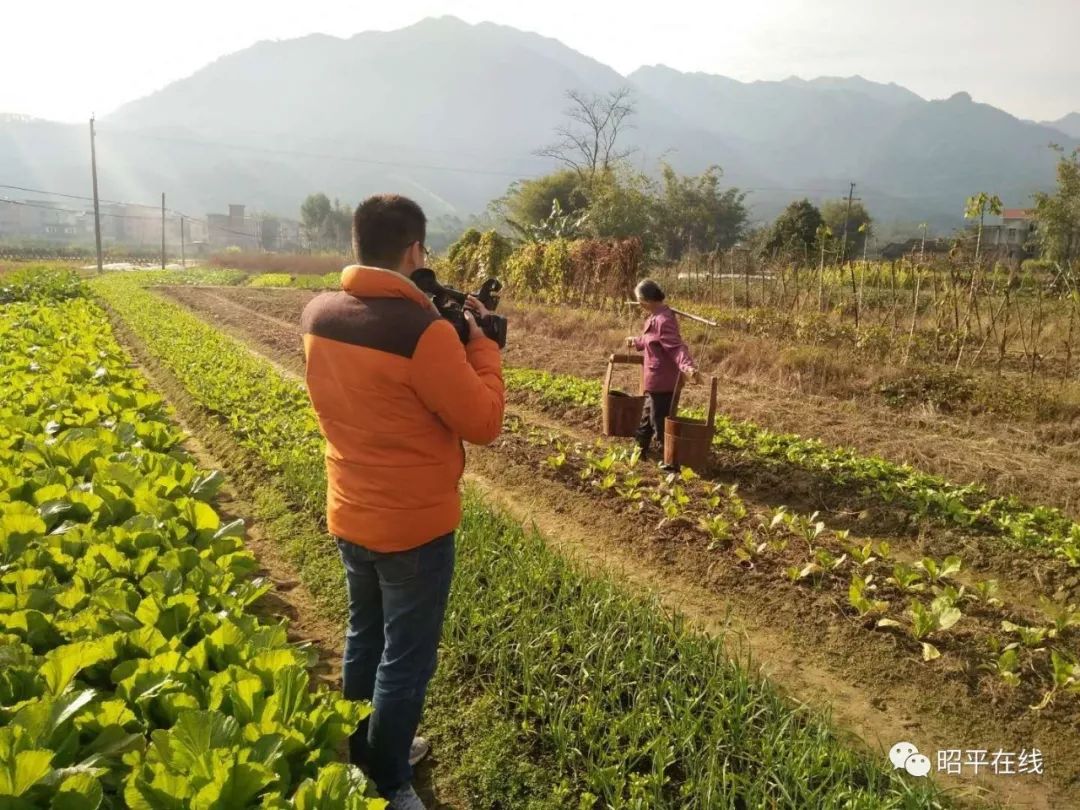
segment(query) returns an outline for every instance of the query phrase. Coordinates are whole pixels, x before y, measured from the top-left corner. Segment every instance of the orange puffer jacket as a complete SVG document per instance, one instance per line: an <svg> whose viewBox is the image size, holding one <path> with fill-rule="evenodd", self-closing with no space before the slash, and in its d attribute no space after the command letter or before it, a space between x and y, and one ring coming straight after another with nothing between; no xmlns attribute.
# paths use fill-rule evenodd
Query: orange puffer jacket
<svg viewBox="0 0 1080 810"><path fill-rule="evenodd" d="M428 298L406 277L393 271L352 265L342 272L342 291L320 294L307 305L302 316L308 392L327 442L328 526L330 533L380 553L415 548L457 528L461 515L459 482L464 466L463 440L477 444L491 443L500 433L505 402L499 348L493 340L479 336L463 346L454 328L438 314Z"/></svg>

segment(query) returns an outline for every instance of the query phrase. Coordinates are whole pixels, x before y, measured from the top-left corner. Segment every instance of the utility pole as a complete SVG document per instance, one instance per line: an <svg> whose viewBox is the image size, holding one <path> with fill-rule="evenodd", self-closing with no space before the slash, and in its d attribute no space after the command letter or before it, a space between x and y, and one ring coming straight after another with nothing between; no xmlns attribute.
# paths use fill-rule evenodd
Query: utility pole
<svg viewBox="0 0 1080 810"><path fill-rule="evenodd" d="M97 267L98 272L102 272L103 268L102 242L101 237L100 216L96 162L95 130L94 125L95 120L92 114L90 121L90 132L92 167L92 176L95 232Z"/></svg>
<svg viewBox="0 0 1080 810"><path fill-rule="evenodd" d="M185 220L184 215L181 214L180 219L180 235L181 257L181 264L183 269L186 269L185 242Z"/></svg>
<svg viewBox="0 0 1080 810"><path fill-rule="evenodd" d="M849 220L853 201L853 196L856 183L851 181L848 195L842 239L842 245L840 257L842 263L846 262L846 247L848 235Z"/></svg>
<svg viewBox="0 0 1080 810"><path fill-rule="evenodd" d="M166 266L165 229L166 225L165 193L162 191L161 208L161 269L164 270Z"/></svg>
<svg viewBox="0 0 1080 810"><path fill-rule="evenodd" d="M920 226L922 233L920 252L920 262L925 261L925 248L927 231L928 223L924 222Z"/></svg>

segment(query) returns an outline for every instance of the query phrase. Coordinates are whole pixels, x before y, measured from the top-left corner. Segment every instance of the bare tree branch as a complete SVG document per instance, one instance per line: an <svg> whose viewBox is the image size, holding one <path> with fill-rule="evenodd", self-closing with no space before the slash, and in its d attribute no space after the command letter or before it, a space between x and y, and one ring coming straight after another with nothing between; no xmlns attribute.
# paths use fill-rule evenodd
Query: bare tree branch
<svg viewBox="0 0 1080 810"><path fill-rule="evenodd" d="M628 119L636 112L630 88L624 87L603 95L587 94L577 90L570 90L566 94L571 103L564 113L572 124L558 127L555 132L559 140L536 151L536 155L555 159L570 167L583 177L591 179L599 171L607 171L633 153L633 149L617 150L616 145L620 133L631 126Z"/></svg>

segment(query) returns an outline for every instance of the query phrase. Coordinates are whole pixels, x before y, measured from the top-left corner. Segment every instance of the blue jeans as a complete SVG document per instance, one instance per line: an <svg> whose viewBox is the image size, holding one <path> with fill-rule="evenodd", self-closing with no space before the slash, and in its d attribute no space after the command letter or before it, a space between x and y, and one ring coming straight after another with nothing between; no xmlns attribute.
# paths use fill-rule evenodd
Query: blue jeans
<svg viewBox="0 0 1080 810"><path fill-rule="evenodd" d="M374 710L350 738L350 759L353 764L365 766L379 791L386 796L411 783L412 769L408 762L409 749L420 720L428 683L435 670L438 646L456 557L453 531L407 552L379 553L340 538L336 538L345 569L349 601L349 618L343 660L343 690L345 699L371 701Z"/></svg>

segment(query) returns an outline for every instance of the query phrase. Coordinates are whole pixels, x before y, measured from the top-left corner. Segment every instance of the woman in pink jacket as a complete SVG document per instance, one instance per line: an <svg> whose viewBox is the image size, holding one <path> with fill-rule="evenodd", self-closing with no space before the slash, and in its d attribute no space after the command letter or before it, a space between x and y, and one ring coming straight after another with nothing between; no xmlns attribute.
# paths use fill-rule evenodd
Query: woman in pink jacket
<svg viewBox="0 0 1080 810"><path fill-rule="evenodd" d="M661 462L663 461L664 421L669 414L673 395L680 371L696 381L697 371L686 345L681 336L675 314L664 302L665 296L658 284L649 278L638 283L635 292L636 300L650 315L641 336L625 338L627 345L644 353L644 384L646 400L642 421L635 435L643 459L646 458L652 438L656 435L659 445Z"/></svg>

